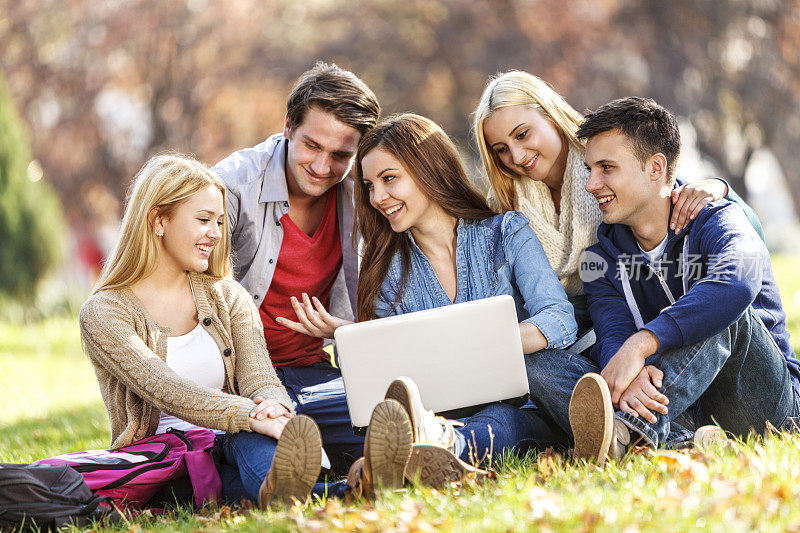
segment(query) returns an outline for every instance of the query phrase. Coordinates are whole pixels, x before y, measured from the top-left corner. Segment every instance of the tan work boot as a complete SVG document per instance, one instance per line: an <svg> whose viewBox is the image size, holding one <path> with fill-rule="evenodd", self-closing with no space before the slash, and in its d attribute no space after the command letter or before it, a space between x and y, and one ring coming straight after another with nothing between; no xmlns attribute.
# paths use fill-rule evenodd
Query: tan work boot
<svg viewBox="0 0 800 533"><path fill-rule="evenodd" d="M439 487L448 482L461 480L465 474L473 473L480 477L485 476L487 472L470 465L460 459L455 453L456 436L454 427L461 424L435 415L433 411L427 410L423 406L418 388L412 379L407 377L400 377L392 382L387 390L386 398L398 401L406 411L411 423L414 440L414 444L406 467L405 476L408 480L421 483L428 486Z"/></svg>
<svg viewBox="0 0 800 533"><path fill-rule="evenodd" d="M278 442L271 467L259 490L258 503L260 509L265 509L274 502L290 503L294 500L305 501L318 478L321 469L322 443L320 432L315 422L309 416L299 415L292 418L285 427Z"/></svg>
<svg viewBox="0 0 800 533"><path fill-rule="evenodd" d="M569 419L575 443L573 458L591 461L602 467L605 462L614 434L614 412L608 387L604 379L599 374L590 373L583 376L578 382L573 390L569 406Z"/></svg>
<svg viewBox="0 0 800 533"><path fill-rule="evenodd" d="M468 474L474 474L478 480L488 475L488 472L464 462L449 450L436 445L416 444L412 448L412 452L407 464L405 472L406 478L413 482L418 482L426 486L435 487L441 487L450 482L459 482Z"/></svg>
<svg viewBox="0 0 800 533"><path fill-rule="evenodd" d="M374 408L366 434L364 448L364 457L351 466L351 474L354 466L359 471L358 482L360 488L359 493L367 497L374 497L376 491L382 489L395 490L403 487L405 470L412 448L412 432L411 423L406 412L399 402L391 399L385 399ZM348 481L353 478L348 473Z"/></svg>

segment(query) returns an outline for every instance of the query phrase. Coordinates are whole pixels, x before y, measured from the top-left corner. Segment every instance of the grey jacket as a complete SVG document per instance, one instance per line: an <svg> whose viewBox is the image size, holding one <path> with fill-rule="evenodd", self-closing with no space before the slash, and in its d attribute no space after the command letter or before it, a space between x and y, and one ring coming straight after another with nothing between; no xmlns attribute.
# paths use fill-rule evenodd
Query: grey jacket
<svg viewBox="0 0 800 533"><path fill-rule="evenodd" d="M257 306L261 304L271 284L283 238L283 228L278 220L290 210L285 170L287 140L279 132L258 145L235 152L210 169L225 181L227 189L226 201L231 231L233 264L235 277L252 296ZM356 305L356 293L358 270L358 259L351 240L354 216L353 197L353 180L349 176L337 186L337 213L342 248L343 264L330 294L329 311L335 316L354 320Z"/></svg>

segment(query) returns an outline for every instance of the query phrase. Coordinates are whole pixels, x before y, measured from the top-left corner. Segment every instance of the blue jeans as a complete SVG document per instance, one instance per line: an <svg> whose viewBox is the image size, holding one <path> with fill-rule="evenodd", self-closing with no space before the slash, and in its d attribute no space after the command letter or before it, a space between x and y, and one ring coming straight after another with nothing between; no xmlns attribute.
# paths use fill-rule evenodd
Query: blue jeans
<svg viewBox="0 0 800 533"><path fill-rule="evenodd" d="M235 503L247 498L257 503L259 489L271 466L278 440L261 434L250 432L240 432L233 434L222 434L217 437L217 442L221 445L222 455L219 467L219 471L222 482L223 499L229 503ZM334 497L343 497L347 486L343 480L335 483L316 483L312 490L312 495Z"/></svg>
<svg viewBox="0 0 800 533"><path fill-rule="evenodd" d="M655 414L657 421L652 424L639 417L618 410L614 415L652 446L673 445L692 436L692 430L702 425L715 423L730 433L742 436L753 430L763 434L768 422L779 428L788 426L800 413L800 401L793 387L784 357L751 307L736 322L721 332L697 343L647 358L646 364L655 366L665 373L660 391L669 398L669 415ZM570 434L568 407L572 390L580 377L589 372L600 372L597 363L585 357L557 350L544 350L525 357L532 400Z"/></svg>
<svg viewBox="0 0 800 533"><path fill-rule="evenodd" d="M285 387L294 404L297 414L304 414L310 417L316 422L320 429L324 448L331 461L333 471L342 474L346 473L352 463L363 455L364 438L356 435L353 430L347 406L343 382L340 370L327 363L317 363L304 367L292 367L282 366L276 368L277 375Z"/></svg>
<svg viewBox="0 0 800 533"><path fill-rule="evenodd" d="M495 403L487 406L475 415L459 420L466 425L456 428L456 450L462 460L470 464L476 465L486 460L491 455L496 457L509 452L523 453L531 448L542 449L552 446L563 447L569 439L557 426L537 409L519 408L507 404Z"/></svg>

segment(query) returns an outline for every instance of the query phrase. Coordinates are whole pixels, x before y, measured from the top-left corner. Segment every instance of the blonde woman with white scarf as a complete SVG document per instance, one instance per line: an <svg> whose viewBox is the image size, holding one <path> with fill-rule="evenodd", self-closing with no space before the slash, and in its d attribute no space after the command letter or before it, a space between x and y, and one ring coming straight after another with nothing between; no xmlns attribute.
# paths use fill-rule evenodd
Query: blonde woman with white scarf
<svg viewBox="0 0 800 533"><path fill-rule="evenodd" d="M597 200L583 188L589 177L584 162L584 145L575 135L583 117L546 83L530 73L510 71L489 79L474 115L474 131L478 148L491 185L489 196L490 205L501 212L514 210L523 212L528 218L568 296L575 309L579 338L592 329L579 272L580 257L585 248L594 243L601 216ZM669 227L677 232L696 216L705 205L728 194L728 184L722 179L710 179L685 185L673 191L674 208Z"/></svg>

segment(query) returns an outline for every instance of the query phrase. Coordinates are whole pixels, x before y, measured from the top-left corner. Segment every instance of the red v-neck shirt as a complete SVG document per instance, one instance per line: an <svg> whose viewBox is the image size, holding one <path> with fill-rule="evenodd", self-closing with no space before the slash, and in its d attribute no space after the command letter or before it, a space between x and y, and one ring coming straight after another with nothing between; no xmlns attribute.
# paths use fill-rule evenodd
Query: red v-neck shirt
<svg viewBox="0 0 800 533"><path fill-rule="evenodd" d="M280 251L273 278L266 295L259 309L267 345L272 363L276 366L306 366L316 362L329 361L328 355L322 350L323 340L298 333L276 323L275 318L284 317L294 321L298 320L290 302L290 297L294 296L301 300L303 292L316 297L327 306L331 289L342 264L342 253L336 209L336 186L328 191L323 219L311 237L297 227L287 213L280 220L284 233Z"/></svg>

